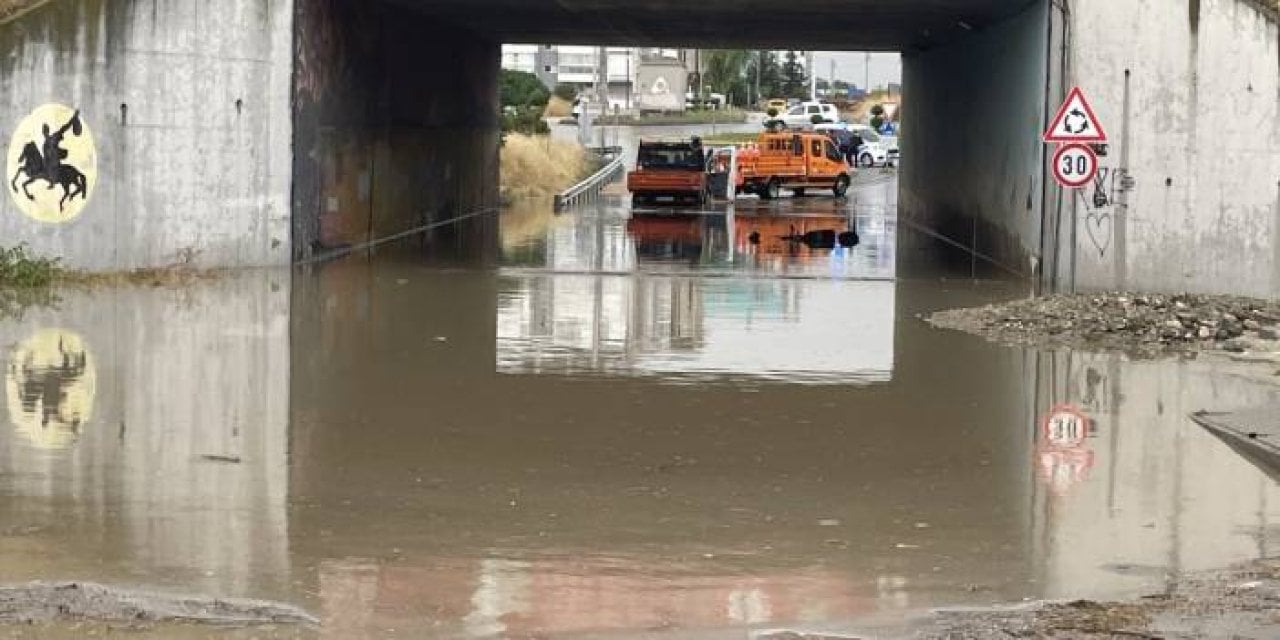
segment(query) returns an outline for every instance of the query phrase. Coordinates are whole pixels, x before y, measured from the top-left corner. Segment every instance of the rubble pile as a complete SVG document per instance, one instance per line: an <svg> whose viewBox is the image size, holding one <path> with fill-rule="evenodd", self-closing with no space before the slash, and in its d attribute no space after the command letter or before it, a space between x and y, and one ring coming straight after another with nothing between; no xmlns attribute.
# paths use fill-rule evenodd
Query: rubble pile
<svg viewBox="0 0 1280 640"><path fill-rule="evenodd" d="M945 311L933 314L928 320L935 327L965 331L1004 343L1122 351L1137 355L1158 355L1162 353L1218 350L1232 352L1280 350L1280 302L1228 296L1107 293L1100 294L1061 295L1021 300L976 308Z"/></svg>

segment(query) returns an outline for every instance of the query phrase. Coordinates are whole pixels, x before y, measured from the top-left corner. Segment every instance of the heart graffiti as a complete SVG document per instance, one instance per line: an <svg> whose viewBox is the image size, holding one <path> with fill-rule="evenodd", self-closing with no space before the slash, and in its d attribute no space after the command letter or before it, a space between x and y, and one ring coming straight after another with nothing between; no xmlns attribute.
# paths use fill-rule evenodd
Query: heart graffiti
<svg viewBox="0 0 1280 640"><path fill-rule="evenodd" d="M1087 234L1099 253L1100 257L1105 257L1112 241L1112 218L1109 212L1098 210L1089 210L1085 218L1085 226Z"/></svg>

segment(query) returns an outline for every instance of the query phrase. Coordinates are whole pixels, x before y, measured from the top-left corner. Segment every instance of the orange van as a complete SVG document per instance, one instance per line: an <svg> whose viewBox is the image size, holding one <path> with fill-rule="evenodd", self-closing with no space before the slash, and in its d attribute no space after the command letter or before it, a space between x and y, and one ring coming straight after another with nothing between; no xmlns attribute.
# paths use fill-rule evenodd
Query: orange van
<svg viewBox="0 0 1280 640"><path fill-rule="evenodd" d="M843 197L849 188L853 170L828 136L814 133L765 133L760 135L755 149L746 149L740 154L739 169L739 191L758 195L763 199L776 199L783 188L789 189L797 196L804 196L807 190L830 189L836 197Z"/></svg>

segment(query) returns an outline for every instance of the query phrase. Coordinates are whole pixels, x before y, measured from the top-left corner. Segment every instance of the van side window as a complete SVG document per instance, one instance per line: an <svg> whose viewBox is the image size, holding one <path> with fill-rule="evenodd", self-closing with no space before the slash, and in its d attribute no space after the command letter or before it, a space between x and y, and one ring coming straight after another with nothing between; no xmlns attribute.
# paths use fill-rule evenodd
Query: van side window
<svg viewBox="0 0 1280 640"><path fill-rule="evenodd" d="M812 157L817 158L821 157L823 154L822 140L814 139L811 145L811 153Z"/></svg>
<svg viewBox="0 0 1280 640"><path fill-rule="evenodd" d="M844 159L832 141L827 141L825 144L825 149L827 158L835 162L843 163Z"/></svg>
<svg viewBox="0 0 1280 640"><path fill-rule="evenodd" d="M797 135L793 137L792 142L793 156L804 156L804 145L801 136Z"/></svg>

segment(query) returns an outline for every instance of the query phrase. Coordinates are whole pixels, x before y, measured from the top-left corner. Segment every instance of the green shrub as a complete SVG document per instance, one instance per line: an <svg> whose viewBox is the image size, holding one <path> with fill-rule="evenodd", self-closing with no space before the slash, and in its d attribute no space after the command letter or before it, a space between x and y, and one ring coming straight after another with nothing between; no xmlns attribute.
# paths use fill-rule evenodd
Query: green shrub
<svg viewBox="0 0 1280 640"><path fill-rule="evenodd" d="M564 83L561 83L556 85L553 91L553 95L567 102L573 102L578 96L578 89L572 85Z"/></svg>
<svg viewBox="0 0 1280 640"><path fill-rule="evenodd" d="M34 255L23 244L10 248L0 248L0 286L27 288L49 287L62 271L60 260L56 258L47 258Z"/></svg>

